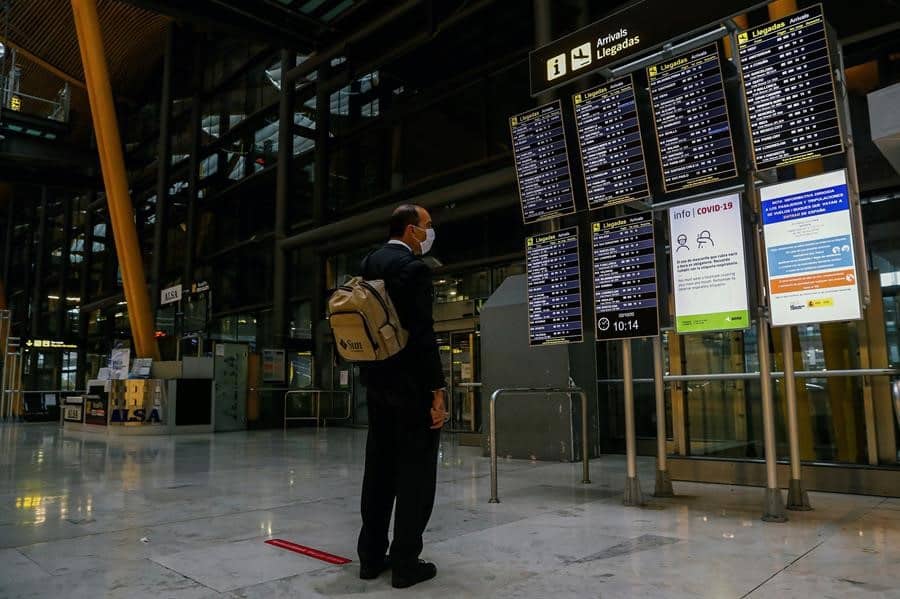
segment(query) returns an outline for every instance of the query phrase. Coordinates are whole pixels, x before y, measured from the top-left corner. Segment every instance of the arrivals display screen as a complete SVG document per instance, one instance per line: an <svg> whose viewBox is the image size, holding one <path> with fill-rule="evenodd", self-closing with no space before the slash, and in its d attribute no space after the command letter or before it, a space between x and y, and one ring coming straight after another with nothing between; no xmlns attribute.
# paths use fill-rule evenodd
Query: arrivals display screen
<svg viewBox="0 0 900 599"><path fill-rule="evenodd" d="M652 214L645 213L592 223L592 241L595 319L598 341L654 336L659 334L657 286L653 221Z"/></svg>
<svg viewBox="0 0 900 599"><path fill-rule="evenodd" d="M535 346L583 341L579 248L577 227L572 227L554 232L526 238L526 261L528 292L529 345Z"/></svg>
<svg viewBox="0 0 900 599"><path fill-rule="evenodd" d="M514 155L514 159L524 223L530 223L575 212L575 208L560 100L509 118Z"/></svg>
<svg viewBox="0 0 900 599"><path fill-rule="evenodd" d="M821 5L816 5L797 13L738 34L742 78L744 82L755 165L758 170L788 165L843 151L824 17Z"/></svg>
<svg viewBox="0 0 900 599"><path fill-rule="evenodd" d="M591 209L597 209L637 200L643 200L650 197L633 81L629 75L574 95L573 100L588 202Z"/></svg>
<svg viewBox="0 0 900 599"><path fill-rule="evenodd" d="M732 178L737 174L718 48L714 43L664 63L650 66L647 70L651 93L665 192L672 192Z"/></svg>

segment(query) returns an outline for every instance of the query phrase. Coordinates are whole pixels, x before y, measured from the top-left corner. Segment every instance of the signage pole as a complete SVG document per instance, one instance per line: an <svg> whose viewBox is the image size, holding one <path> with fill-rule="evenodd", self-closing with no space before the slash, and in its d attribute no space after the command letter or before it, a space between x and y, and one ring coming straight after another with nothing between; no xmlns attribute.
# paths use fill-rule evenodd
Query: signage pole
<svg viewBox="0 0 900 599"><path fill-rule="evenodd" d="M793 327L782 327L782 347L786 402L787 406L788 434L790 453L790 463L791 477L788 490L787 509L799 511L808 511L812 509L805 489L801 479L801 470L795 376L794 369L792 334Z"/></svg>
<svg viewBox="0 0 900 599"><path fill-rule="evenodd" d="M654 497L673 497L674 493L670 476L667 466L666 435L666 421L664 375L662 341L661 334L652 338L653 350L655 396L657 421L657 467Z"/></svg>
<svg viewBox="0 0 900 599"><path fill-rule="evenodd" d="M637 472L636 457L636 442L634 408L634 386L632 362L631 339L626 339L621 341L624 387L625 421L627 475L624 494L623 504L627 506L643 506L642 494Z"/></svg>
<svg viewBox="0 0 900 599"><path fill-rule="evenodd" d="M777 483L777 463L774 414L774 406L769 347L770 341L768 297L766 283L767 279L763 256L765 249L762 236L762 206L755 187L756 169L752 162L752 158L748 158L745 181L745 196L748 203L755 211L758 217L753 234L753 238L757 268L757 296L758 300L757 335L764 442L766 473L766 489L764 509L762 520L768 522L787 522L783 498ZM746 105L742 105L742 118L745 140L752 140ZM740 50L733 52L733 59L737 70L741 72L741 63ZM731 38L732 48L739 49L737 31L732 31Z"/></svg>
<svg viewBox="0 0 900 599"><path fill-rule="evenodd" d="M770 340L769 317L765 288L766 274L763 262L764 245L761 238L761 226L757 225L754 237L756 248L759 287L759 312L757 320L757 333L763 425L766 474L766 494L764 512L761 520L768 522L787 522L783 499L777 483L777 463L774 415L774 406L769 347ZM753 181L754 171L750 169L747 176L747 192L753 200L753 205L758 205Z"/></svg>

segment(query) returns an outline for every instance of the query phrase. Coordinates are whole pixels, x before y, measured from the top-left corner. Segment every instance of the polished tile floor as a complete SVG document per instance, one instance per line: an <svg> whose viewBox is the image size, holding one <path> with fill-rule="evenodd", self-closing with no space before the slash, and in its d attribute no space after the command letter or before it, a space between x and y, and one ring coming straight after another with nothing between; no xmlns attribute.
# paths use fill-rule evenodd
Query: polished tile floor
<svg viewBox="0 0 900 599"><path fill-rule="evenodd" d="M333 566L263 543L277 537L354 559L365 431L341 429L251 432L189 437L112 439L87 434L62 435L54 425L0 425L0 598L52 598L361 597L606 597L900 597L900 500L812 493L813 512L792 514L788 524L765 524L759 520L763 491L750 488L676 483L677 499L651 500L645 509L622 507L623 458L611 455L592 462L593 485L580 485L580 465L502 461L499 505L489 505L488 461L471 448L458 448L451 437L445 437L440 463L438 504L427 535L425 556L439 564L439 578L404 592L392 591L387 575L371 583L357 580L357 565ZM652 490L653 460L640 461L645 493Z"/></svg>

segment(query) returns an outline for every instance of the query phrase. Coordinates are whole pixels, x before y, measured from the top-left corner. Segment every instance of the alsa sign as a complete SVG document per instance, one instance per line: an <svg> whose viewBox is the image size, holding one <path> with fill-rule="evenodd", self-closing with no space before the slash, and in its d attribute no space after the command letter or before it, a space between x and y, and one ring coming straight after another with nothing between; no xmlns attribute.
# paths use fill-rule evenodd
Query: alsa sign
<svg viewBox="0 0 900 599"><path fill-rule="evenodd" d="M601 20L530 53L531 94L536 95L621 61L650 51L676 38L683 38L767 3L747 0L692 0L689 10L672 10L672 2L665 0L637 0Z"/></svg>
<svg viewBox="0 0 900 599"><path fill-rule="evenodd" d="M153 424L162 424L159 408L155 408L151 409L148 414L147 410L143 409L136 409L132 411L124 408L120 409L113 409L111 417L111 423L136 423L134 422Z"/></svg>

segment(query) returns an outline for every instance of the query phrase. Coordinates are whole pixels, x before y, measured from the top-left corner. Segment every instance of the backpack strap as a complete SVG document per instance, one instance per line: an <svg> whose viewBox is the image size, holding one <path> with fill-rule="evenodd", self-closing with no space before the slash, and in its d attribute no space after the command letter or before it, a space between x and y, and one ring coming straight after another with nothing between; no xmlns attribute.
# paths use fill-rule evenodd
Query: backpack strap
<svg viewBox="0 0 900 599"><path fill-rule="evenodd" d="M368 269L368 263L371 256L376 250L373 249L369 251L365 257L362 260L360 265L361 269L360 275L365 279L366 277L366 273Z"/></svg>

